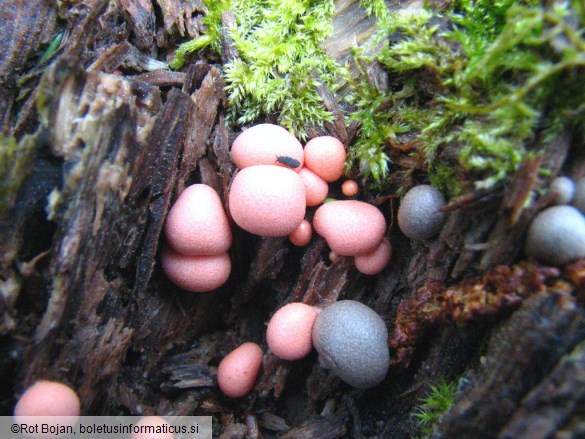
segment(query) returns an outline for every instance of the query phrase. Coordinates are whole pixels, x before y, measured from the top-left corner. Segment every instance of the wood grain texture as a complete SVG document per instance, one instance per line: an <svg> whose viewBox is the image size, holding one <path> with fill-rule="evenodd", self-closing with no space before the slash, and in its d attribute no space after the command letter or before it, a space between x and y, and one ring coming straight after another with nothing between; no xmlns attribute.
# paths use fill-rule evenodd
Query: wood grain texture
<svg viewBox="0 0 585 439"><path fill-rule="evenodd" d="M397 194L362 191L359 196L379 207L387 219L394 253L391 265L377 277L359 275L348 257L331 262L326 242L317 235L307 247L295 248L287 240L253 237L234 225L233 272L226 285L211 294L186 294L167 280L156 261L168 208L187 185L203 182L217 190L226 208L230 183L236 171L229 158L230 145L242 129L230 124L221 64L239 56L227 30L238 17L224 13L223 57L205 51L192 55L194 61L178 72L165 68L178 44L201 33L204 5L196 1L101 0L0 2L0 33L7 45L0 55L0 119L2 152L12 160L2 165L10 183L0 213L0 413L9 415L19 394L36 379L58 379L78 389L85 414L213 414L218 438L273 437L304 438L370 437L407 438L420 434L412 411L438 380L462 381L456 402L435 430L436 437L570 437L578 434L583 408L584 269L581 262L561 270L520 264L522 239L531 218L551 201L545 196L526 209L527 198L543 190L545 183L537 169L545 163L555 174L564 169L575 178L585 174L585 156L569 132L559 137L556 147L522 163L509 185L463 194L446 205L447 220L439 236L425 243L412 242L396 231ZM356 392L320 366L315 352L298 362L283 362L267 351L257 384L250 396L233 402L222 395L215 383L217 364L226 353L247 340L265 346L265 324L281 305L295 301L324 307L340 299L359 300L381 314L389 329L393 365L385 381L375 389ZM334 35L324 48L340 62L349 61L351 43L369 39L376 27L355 0L338 0ZM348 111L333 92L322 85L318 92L336 120L323 127L307 127L311 135L332 134L350 144L358 127L347 120ZM391 184L407 189L421 179L421 161L407 154L396 154ZM365 67L370 86L387 91L389 77L380 65L372 64ZM67 36L53 59L40 65L36 62L57 31ZM389 1L389 8L414 13L422 2ZM332 196L341 197L339 187L332 186ZM18 148L8 155L9 141Z"/></svg>

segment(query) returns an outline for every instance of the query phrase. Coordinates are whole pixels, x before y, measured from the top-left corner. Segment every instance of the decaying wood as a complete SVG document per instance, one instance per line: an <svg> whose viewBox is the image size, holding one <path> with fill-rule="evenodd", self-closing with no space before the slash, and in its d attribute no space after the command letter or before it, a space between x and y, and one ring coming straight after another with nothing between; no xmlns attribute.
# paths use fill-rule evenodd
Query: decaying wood
<svg viewBox="0 0 585 439"><path fill-rule="evenodd" d="M222 13L221 19L223 31L221 37L222 49L221 58L223 64L239 59L239 55L237 50L230 30L236 27L237 23L234 13L230 11L225 11L227 12Z"/></svg>
<svg viewBox="0 0 585 439"><path fill-rule="evenodd" d="M309 422L304 425L289 431L280 437L287 439L332 439L342 437L346 434L346 429L341 420L337 419L330 420L330 419L319 418Z"/></svg>
<svg viewBox="0 0 585 439"><path fill-rule="evenodd" d="M585 343L581 342L569 353L564 355L556 364L554 368L543 381L533 388L523 399L509 421L499 435L503 438L532 438L536 439L549 437L553 435L561 436L565 435L570 436L574 433L574 424L579 423L583 415L582 406L575 401L583 401L585 394Z"/></svg>
<svg viewBox="0 0 585 439"><path fill-rule="evenodd" d="M176 32L185 37L187 33L189 37L194 38L198 36L200 32L199 25L196 15L197 12L204 12L206 7L199 1L195 1L181 0L177 1L163 0L157 0L157 4L161 8L163 15L165 31L171 34Z"/></svg>
<svg viewBox="0 0 585 439"><path fill-rule="evenodd" d="M397 353L393 361L396 364L408 365L417 343L428 326L437 322L450 320L460 323L480 320L506 313L515 308L525 299L535 294L547 292L551 285L571 291L573 287L563 283L560 272L557 268L542 267L526 264L520 264L512 267L498 266L479 277L468 278L459 284L444 288L437 284L419 289L413 298L403 300L398 307L394 330L390 337L390 344Z"/></svg>
<svg viewBox="0 0 585 439"><path fill-rule="evenodd" d="M583 372L582 344L584 336L585 322L583 312L570 295L563 292L549 292L539 294L530 299L493 335L476 376L471 378L469 387L461 398L455 403L439 427L440 434L446 437L468 437L487 438L491 437L520 438L550 437L548 432L554 432L566 427L571 429L570 423L573 416L582 416L583 402L581 398L584 388L578 381ZM537 414L543 414L534 424ZM528 410L538 408L540 413Z"/></svg>
<svg viewBox="0 0 585 439"><path fill-rule="evenodd" d="M11 127L17 119L26 120L30 117L29 113L35 110L30 108L19 114L21 88L17 82L21 74L28 70L25 60L38 54L44 46L48 44L56 31L57 12L52 3L41 0L29 0L17 3L6 0L2 0L0 4L1 23L0 32L4 47L0 54L0 126L2 134L6 135L11 131Z"/></svg>
<svg viewBox="0 0 585 439"><path fill-rule="evenodd" d="M150 50L151 48L155 33L155 19L154 8L152 2L148 0L138 0L134 1L124 0L119 0L119 3L122 9L128 18L128 21L134 33L137 48L144 50Z"/></svg>
<svg viewBox="0 0 585 439"><path fill-rule="evenodd" d="M104 397L96 383L110 383L113 387L122 362L131 347L138 348L155 336L156 344L180 341L175 326L190 327L191 317L181 312L181 304L163 300L161 295L146 291L154 268L159 238L175 185L184 173L182 169L195 163L184 164L177 159L191 148L189 140L194 126L203 127L206 121L194 117L200 104L210 109L220 101L210 93L196 103L187 95L174 89L161 108L158 88L133 88L131 83L118 76L84 73L63 59L44 75L43 91L59 98L47 101L48 123L55 154L62 157L71 170L66 176L58 203L58 227L50 265L52 281L48 307L35 331L27 357L28 367L23 370L26 385L53 369L56 379L75 382L77 377L83 377L83 382L78 386L81 399L87 407L108 407L99 399ZM137 318L143 311L145 316L156 310L160 324L147 329ZM150 363L154 364L164 353L164 349L152 349ZM63 343L53 344L65 333L75 334ZM209 86L217 93L222 94L222 87ZM212 118L207 123L209 131L215 122ZM108 314L116 308L116 318Z"/></svg>
<svg viewBox="0 0 585 439"><path fill-rule="evenodd" d="M569 132L559 137L557 146L524 161L508 186L464 194L444 207L448 218L439 236L427 242L412 242L394 231L397 202L394 192L377 197L363 190L359 196L378 205L387 218L394 253L391 267L373 278L357 273L350 258L329 259L327 243L317 235L306 248L296 248L285 239L254 238L234 225L233 272L227 284L212 294L186 294L167 280L157 264L157 252L164 243L163 224L170 205L187 185L200 181L216 188L226 207L230 183L236 171L229 158L229 146L240 130L228 125L221 63L238 56L227 30L222 36L223 58L192 55L194 62L177 72L166 67L179 41L200 35L205 5L197 1L95 0L53 3L33 0L0 2L0 33L8 44L0 56L0 124L3 134L19 144L10 171L15 188L0 204L0 333L6 341L0 363L0 411L10 415L16 397L36 379L57 379L76 387L86 414L138 413L176 415L213 415L216 436L228 438L261 437L311 438L366 437L407 438L419 434L412 412L434 382L464 378L457 401L435 432L443 437L549 437L553 434L575 434L583 407L585 269L582 260L561 269L520 262L522 240L531 218L553 201L545 195L526 208L528 197L548 183L538 172L539 165L577 177L585 175L585 155L577 149ZM393 364L385 381L373 390L355 391L320 366L315 352L298 362L284 362L266 350L261 375L251 396L232 402L216 386L217 365L225 354L244 341L256 341L266 348L265 323L282 304L299 301L322 308L341 299L356 299L374 308L388 324ZM324 45L328 53L343 62L350 61L350 46L371 37L376 28L355 0L338 1L334 36ZM420 182L421 159L407 155L411 144L394 145L393 158L399 168L391 177L392 186L406 189ZM306 128L313 134L331 134L349 143L359 127L349 123L331 91L322 85L318 92L336 120L322 129ZM58 31L67 36L54 58L38 66L37 59ZM380 65L363 66L373 87L387 89L387 77ZM422 2L389 2L391 8L415 11ZM227 12L222 19L226 31L238 18Z"/></svg>

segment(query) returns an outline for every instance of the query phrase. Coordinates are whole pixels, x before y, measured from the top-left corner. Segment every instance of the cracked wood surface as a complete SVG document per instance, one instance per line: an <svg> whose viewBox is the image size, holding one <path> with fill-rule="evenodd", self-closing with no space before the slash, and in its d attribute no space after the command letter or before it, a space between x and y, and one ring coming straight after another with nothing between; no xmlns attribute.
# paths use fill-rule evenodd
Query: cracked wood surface
<svg viewBox="0 0 585 439"><path fill-rule="evenodd" d="M526 210L525 198L545 185L536 172L539 159L557 174L562 168L574 178L585 174L585 158L568 134L560 138L557 147L525 162L507 188L465 194L447 205L448 219L439 237L427 243L412 243L398 234L392 221L398 204L393 194L377 199L366 192L366 200L378 203L388 220L395 255L391 266L377 277L360 276L346 257L331 263L325 242L317 236L307 248L297 249L283 239L259 239L234 228L233 273L227 285L210 295L185 294L167 280L156 264L167 209L186 185L201 181L214 187L225 201L235 169L229 158L229 146L239 132L228 125L220 59L201 59L177 73L164 69L165 61L182 37L200 35L202 3L140 0L61 2L27 0L18 4L0 0L0 32L8 43L0 58L0 122L3 134L19 144L10 169L13 187L0 208L0 238L4 244L0 257L0 332L2 339L0 410L8 415L22 389L37 379L59 379L76 387L86 414L214 414L219 437L372 437L405 438L418 434L412 414L417 402L438 379L464 379L456 403L435 431L441 437L546 437L554 433L570 435L578 431L583 405L583 307L585 271L579 263L556 272L543 267L527 272L544 274L537 290L525 293L535 277L509 276L518 284L495 284L489 276L519 272L520 243L531 218L551 201L545 197ZM283 362L267 352L256 388L248 398L230 402L215 386L215 371L222 356L245 340L264 344L265 323L281 305L295 300L323 307L341 298L360 300L381 314L393 334L393 359L400 360L400 348L408 354L408 362L396 362L387 379L376 389L356 392L322 369L314 353L299 362ZM336 34L325 48L343 60L353 33L366 39L373 29L354 1L337 1ZM337 119L323 130L350 142L356 127L348 125L330 90L323 88L319 93ZM414 183L418 164L403 156L394 181L406 188ZM46 65L35 63L58 30L69 36ZM373 86L384 87L384 72L374 65L367 69ZM230 57L238 56L226 33L222 41ZM394 9L421 7L417 1L390 4ZM234 17L224 16L225 27Z"/></svg>

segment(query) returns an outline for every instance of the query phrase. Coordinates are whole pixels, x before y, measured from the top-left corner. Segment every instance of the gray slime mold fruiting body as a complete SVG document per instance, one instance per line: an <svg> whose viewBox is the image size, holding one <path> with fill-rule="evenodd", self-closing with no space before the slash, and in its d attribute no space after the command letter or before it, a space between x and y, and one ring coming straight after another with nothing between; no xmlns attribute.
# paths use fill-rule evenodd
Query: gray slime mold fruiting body
<svg viewBox="0 0 585 439"><path fill-rule="evenodd" d="M429 239L439 233L446 217L444 213L440 210L445 204L445 199L439 190L433 186L429 185L420 185L414 187L406 193L402 200L399 208L397 217L399 226L404 235L412 239L423 240Z"/></svg>
<svg viewBox="0 0 585 439"><path fill-rule="evenodd" d="M571 178L565 176L561 176L556 178L552 181L550 185L549 190L555 197L554 204L561 205L565 205L571 203L574 197L575 191L575 184Z"/></svg>
<svg viewBox="0 0 585 439"><path fill-rule="evenodd" d="M326 308L317 316L313 328L312 336L314 345L319 354L320 363L344 381L356 388L370 388L380 383L386 376L389 365L388 333L385 323L379 315L367 306L359 302L350 300L342 300Z"/></svg>
<svg viewBox="0 0 585 439"><path fill-rule="evenodd" d="M585 257L585 220L580 212L572 206L552 206L540 212L533 220L528 230L525 247L526 254L548 264L555 265L561 265L571 262L576 259Z"/></svg>

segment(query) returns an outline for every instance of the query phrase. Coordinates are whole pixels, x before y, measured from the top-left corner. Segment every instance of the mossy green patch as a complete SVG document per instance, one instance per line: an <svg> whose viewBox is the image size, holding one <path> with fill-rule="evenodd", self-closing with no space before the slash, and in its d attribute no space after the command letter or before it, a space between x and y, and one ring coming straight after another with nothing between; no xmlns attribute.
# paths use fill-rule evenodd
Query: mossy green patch
<svg viewBox="0 0 585 439"><path fill-rule="evenodd" d="M457 387L455 383L451 383L441 380L438 384L430 386L429 392L420 400L418 405L413 414L416 419L421 432L425 436L431 435L433 427L447 411L452 404L457 393Z"/></svg>
<svg viewBox="0 0 585 439"><path fill-rule="evenodd" d="M357 86L354 101L358 109L351 117L362 124L355 150L349 157L379 182L384 176L390 147L400 146L402 133L410 140L414 134L422 146L417 153L424 156L431 181L437 182L443 190L454 195L468 184L484 189L504 180L517 168L537 138L549 141L566 129L584 129L585 90L581 85L585 77L585 48L583 7L577 2L558 3L545 7L533 0L517 1L460 0L452 3L449 9L440 13L428 10L420 14L397 16L380 20L382 31L378 39L386 42L385 47L371 58L356 52L358 62L378 61L387 69L390 81L390 93L369 90L369 96L364 98L363 85ZM457 162L445 160L440 154L448 148L456 152ZM389 102L383 112L378 110L381 102ZM446 171L446 166L460 168L450 173Z"/></svg>
<svg viewBox="0 0 585 439"><path fill-rule="evenodd" d="M224 69L232 120L239 124L252 122L262 116L273 116L280 125L286 127L301 139L306 138L307 126L320 126L327 121L332 121L333 116L324 106L317 90L321 84L333 89L339 76L343 73L343 68L327 56L320 44L333 33L332 18L335 8L333 0L249 0L204 1L209 11L204 20L208 32L199 38L180 46L171 66L177 68L182 65L187 53L208 46L217 51L221 50L221 14L229 9L236 17L236 26L230 29L230 35L240 58L224 64Z"/></svg>
<svg viewBox="0 0 585 439"><path fill-rule="evenodd" d="M332 0L205 0L208 11L202 22L208 27L204 35L178 48L172 67L180 68L189 52L206 48L221 51L222 13L232 11L237 22L229 31L239 57L223 65L232 121L242 125L265 117L285 127L304 140L309 126L321 126L332 119L317 90L322 85L334 90L342 82L349 91L342 106L350 108L346 119L359 124L357 139L349 146L347 167L361 171L377 186L384 186L390 173L396 170L390 159L398 154L413 154L431 181L451 196L472 188L488 188L504 181L516 170L528 152L568 130L585 131L585 37L585 9L579 0L544 4L535 0L455 0L442 12L428 8L412 12L390 12L383 0L360 0L361 7L377 18L380 31L368 47L355 49L354 60L362 74L349 79L347 69L328 57L321 48L322 41L331 36L335 4ZM380 90L368 82L364 67L371 62L378 62L388 75L388 89Z"/></svg>

